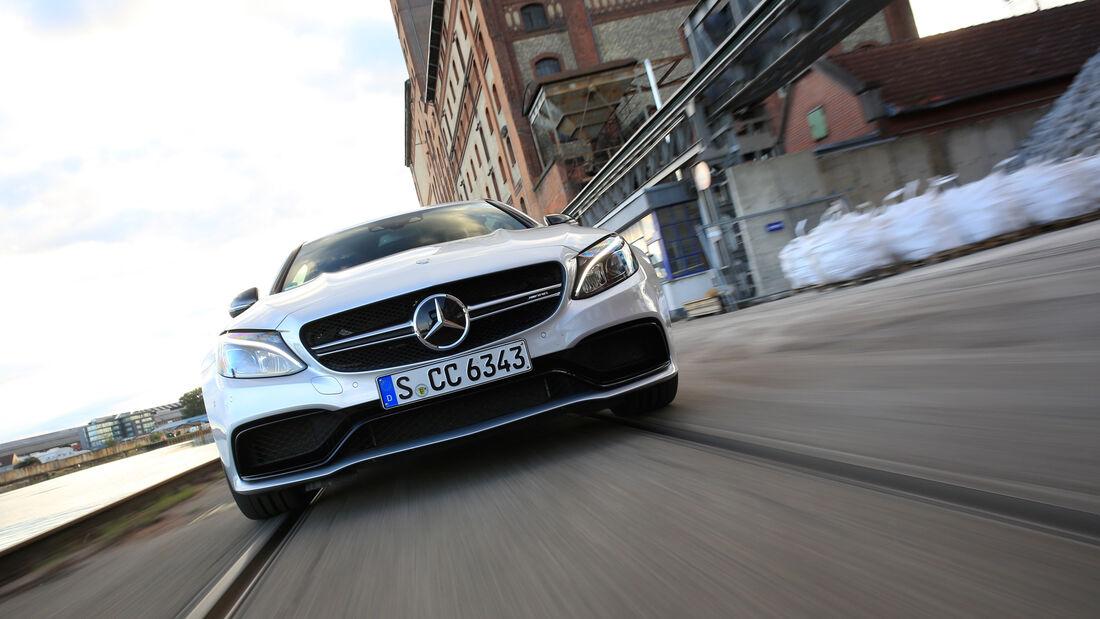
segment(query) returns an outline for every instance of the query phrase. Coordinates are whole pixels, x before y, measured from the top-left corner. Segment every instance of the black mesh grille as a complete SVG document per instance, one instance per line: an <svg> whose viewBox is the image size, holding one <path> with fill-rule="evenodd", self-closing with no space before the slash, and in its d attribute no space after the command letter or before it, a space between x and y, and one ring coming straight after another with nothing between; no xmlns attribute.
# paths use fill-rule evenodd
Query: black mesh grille
<svg viewBox="0 0 1100 619"><path fill-rule="evenodd" d="M348 417L344 412L322 411L313 411L290 418L239 430L234 441L238 468L242 476L309 465L326 459L334 449L345 432L337 432Z"/></svg>
<svg viewBox="0 0 1100 619"><path fill-rule="evenodd" d="M417 304L431 294L451 294L470 306L549 286L562 284L564 276L560 263L550 262L518 268L440 285L363 306L308 323L301 328L301 339L308 349L351 336L394 326L410 321ZM561 302L558 296L473 321L468 336L460 347L446 351L434 351L424 346L413 336L380 344L351 349L316 357L322 365L336 371L359 372L418 363L453 355L499 340L534 326L550 317Z"/></svg>
<svg viewBox="0 0 1100 619"><path fill-rule="evenodd" d="M587 337L572 348L544 358L544 362L558 365L598 385L606 387L632 379L666 365L671 358L663 328L657 323L647 319L616 326Z"/></svg>

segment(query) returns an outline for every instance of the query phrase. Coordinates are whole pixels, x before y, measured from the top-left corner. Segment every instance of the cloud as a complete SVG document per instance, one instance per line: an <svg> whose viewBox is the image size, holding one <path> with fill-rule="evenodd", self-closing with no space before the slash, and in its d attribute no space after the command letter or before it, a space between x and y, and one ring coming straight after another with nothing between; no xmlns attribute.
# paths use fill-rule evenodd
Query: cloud
<svg viewBox="0 0 1100 619"><path fill-rule="evenodd" d="M0 7L0 147L0 279L6 291L0 322L11 327L0 372L0 441L25 425L15 411L33 410L41 418L71 419L72 413L124 405L139 408L169 402L197 384L197 365L225 320L229 298L250 285L267 288L287 253L298 243L335 229L417 205L409 171L403 167L403 86L405 68L387 2L214 2L201 0L187 3L128 2L101 9L101 3L70 1L44 8L30 1ZM95 410L90 416L122 412Z"/></svg>

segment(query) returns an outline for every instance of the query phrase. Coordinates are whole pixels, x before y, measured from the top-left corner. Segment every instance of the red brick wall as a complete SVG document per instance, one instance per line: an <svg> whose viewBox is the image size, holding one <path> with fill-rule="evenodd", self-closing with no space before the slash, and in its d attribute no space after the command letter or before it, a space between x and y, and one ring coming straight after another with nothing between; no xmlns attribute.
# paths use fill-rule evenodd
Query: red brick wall
<svg viewBox="0 0 1100 619"><path fill-rule="evenodd" d="M858 97L821 73L812 70L790 88L791 98L784 140L787 154L816 148L820 146L862 137L874 131L877 125L865 121ZM808 113L820 105L824 107L829 134L822 140L813 140L807 118Z"/></svg>
<svg viewBox="0 0 1100 619"><path fill-rule="evenodd" d="M575 193L572 189L567 177L565 167L561 161L557 161L550 168L538 184L534 191L536 199L541 208L541 214L536 217L541 218L545 214L561 212L567 205Z"/></svg>

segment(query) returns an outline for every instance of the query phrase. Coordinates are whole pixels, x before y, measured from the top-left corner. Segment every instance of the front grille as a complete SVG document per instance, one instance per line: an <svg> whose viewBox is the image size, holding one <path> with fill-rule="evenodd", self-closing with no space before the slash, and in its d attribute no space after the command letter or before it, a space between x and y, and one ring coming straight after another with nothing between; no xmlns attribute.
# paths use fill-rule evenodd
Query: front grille
<svg viewBox="0 0 1100 619"><path fill-rule="evenodd" d="M419 363L456 354L498 341L537 325L553 315L560 303L564 290L564 271L559 263L547 262L438 285L366 305L307 323L300 331L301 341L323 366L340 372L359 372ZM420 301L434 294L451 294L471 308L470 333L459 347L444 352L428 349L416 338L411 325L413 312ZM474 307L517 296L522 298L476 311ZM522 295L544 290L541 296L529 302Z"/></svg>

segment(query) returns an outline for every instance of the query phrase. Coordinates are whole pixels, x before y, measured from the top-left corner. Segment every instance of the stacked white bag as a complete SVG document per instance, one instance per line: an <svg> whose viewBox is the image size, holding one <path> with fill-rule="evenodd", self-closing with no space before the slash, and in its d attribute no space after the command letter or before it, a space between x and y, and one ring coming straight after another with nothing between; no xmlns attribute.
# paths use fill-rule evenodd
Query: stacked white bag
<svg viewBox="0 0 1100 619"><path fill-rule="evenodd" d="M953 178L933 179L933 190L918 195L915 182L887 197L887 202L902 200L872 212L842 213L835 206L827 211L820 224L808 234L804 234L804 222L800 222L798 236L784 247L779 256L784 274L794 287L842 281L898 261L919 261L946 250L981 241L1036 224L1044 224L1089 213L1100 208L1100 156L1078 157L1059 163L1035 163L1008 175L1001 164L985 179L959 187L950 187Z"/></svg>
<svg viewBox="0 0 1100 619"><path fill-rule="evenodd" d="M1026 209L1026 202L1008 175L998 171L980 180L942 193L942 203L947 216L952 221L961 245L970 244L1026 227L1030 221Z"/></svg>
<svg viewBox="0 0 1100 619"><path fill-rule="evenodd" d="M901 261L914 261L924 259L942 251L947 250L962 244L953 222L947 211L942 195L938 193L927 193L907 199L900 203L887 207L884 214L887 245L891 254Z"/></svg>
<svg viewBox="0 0 1100 619"><path fill-rule="evenodd" d="M805 241L805 232L806 220L800 220L796 227L796 238L787 244L779 253L780 264L784 274L791 283L792 287L797 288L824 283L811 264L807 252L807 245Z"/></svg>
<svg viewBox="0 0 1100 619"><path fill-rule="evenodd" d="M883 243L884 222L881 217L868 213L844 213L825 220L806 237L807 254L810 264L822 282L842 281L890 264L892 260Z"/></svg>
<svg viewBox="0 0 1100 619"><path fill-rule="evenodd" d="M1028 219L1034 224L1042 224L1089 213L1097 207L1097 194L1095 190L1095 162L1096 156L1085 160L1075 160L1058 163L1043 162L1030 165L1006 177L1014 192L1023 200Z"/></svg>

